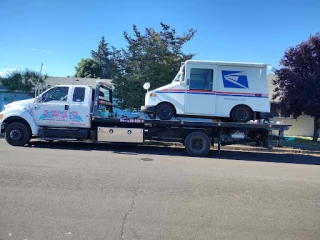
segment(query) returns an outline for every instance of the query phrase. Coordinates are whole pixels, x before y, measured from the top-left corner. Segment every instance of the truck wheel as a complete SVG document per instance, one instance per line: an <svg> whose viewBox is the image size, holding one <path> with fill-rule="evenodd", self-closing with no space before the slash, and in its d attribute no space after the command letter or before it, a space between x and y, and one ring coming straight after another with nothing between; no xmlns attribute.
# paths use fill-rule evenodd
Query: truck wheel
<svg viewBox="0 0 320 240"><path fill-rule="evenodd" d="M175 109L174 108L171 104L167 103L160 103L156 108L156 116L158 116L160 120L169 120L173 117L175 113Z"/></svg>
<svg viewBox="0 0 320 240"><path fill-rule="evenodd" d="M15 122L17 123L12 123L6 128L5 133L5 138L8 143L13 146L23 146L29 142L31 138L31 134L29 130L25 124L20 122Z"/></svg>
<svg viewBox="0 0 320 240"><path fill-rule="evenodd" d="M248 106L244 105L238 105L232 110L231 117L233 122L247 122L251 120L252 118L252 112L250 108Z"/></svg>
<svg viewBox="0 0 320 240"><path fill-rule="evenodd" d="M201 132L192 132L186 137L185 142L185 147L187 152L192 156L201 157L207 155L210 150L210 140L208 136L205 133Z"/></svg>

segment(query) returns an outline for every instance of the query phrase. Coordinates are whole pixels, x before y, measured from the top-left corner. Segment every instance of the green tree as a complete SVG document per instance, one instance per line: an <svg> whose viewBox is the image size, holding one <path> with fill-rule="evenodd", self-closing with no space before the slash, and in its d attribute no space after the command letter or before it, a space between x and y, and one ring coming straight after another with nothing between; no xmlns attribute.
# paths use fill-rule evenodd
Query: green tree
<svg viewBox="0 0 320 240"><path fill-rule="evenodd" d="M36 85L40 84L40 85L44 83L46 78L49 76L45 75L41 75L37 72L33 70L26 69L25 71L15 70L7 73L4 77L0 77L0 81L3 86L9 91L15 91L30 92L34 89Z"/></svg>
<svg viewBox="0 0 320 240"><path fill-rule="evenodd" d="M84 58L86 59L81 59L81 61L79 62L77 67L75 67L76 72L75 77L90 78L101 78L102 74L102 68L99 62L89 58Z"/></svg>
<svg viewBox="0 0 320 240"><path fill-rule="evenodd" d="M171 82L179 70L181 63L192 58L196 54L185 54L182 50L183 45L194 37L196 30L191 29L186 33L181 36L177 35L176 30L161 22L162 31L158 32L151 28L146 28L144 35L133 25L134 36L132 37L125 31L124 36L128 46L120 51L112 51L113 56L112 58L117 68L117 70L113 80L116 90L115 96L118 100L119 107L124 108L140 108L144 103L145 90L142 87L145 82L150 82L152 88L156 88L167 84Z"/></svg>
<svg viewBox="0 0 320 240"><path fill-rule="evenodd" d="M113 53L116 50L113 46L111 51L108 45L110 45L106 42L104 36L102 36L101 40L99 43L97 51L91 51L92 58L96 61L100 63L102 70L101 78L106 79L112 79L115 73L116 69L116 65L114 65L113 58L112 59Z"/></svg>

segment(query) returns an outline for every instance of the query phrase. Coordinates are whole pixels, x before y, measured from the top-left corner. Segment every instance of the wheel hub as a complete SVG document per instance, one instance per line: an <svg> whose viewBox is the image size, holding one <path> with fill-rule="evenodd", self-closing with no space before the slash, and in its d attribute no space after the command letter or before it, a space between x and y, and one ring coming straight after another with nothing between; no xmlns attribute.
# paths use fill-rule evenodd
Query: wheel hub
<svg viewBox="0 0 320 240"><path fill-rule="evenodd" d="M247 114L246 115L246 111L242 110L239 110L237 115L239 119L243 119L246 118Z"/></svg>
<svg viewBox="0 0 320 240"><path fill-rule="evenodd" d="M196 150L200 150L203 149L204 146L203 141L201 138L196 138L192 140L192 148Z"/></svg>
<svg viewBox="0 0 320 240"><path fill-rule="evenodd" d="M168 115L170 112L167 107L165 107L162 109L162 113L165 115Z"/></svg>
<svg viewBox="0 0 320 240"><path fill-rule="evenodd" d="M10 132L10 136L12 140L18 140L22 139L23 135L22 131L17 129L15 129Z"/></svg>

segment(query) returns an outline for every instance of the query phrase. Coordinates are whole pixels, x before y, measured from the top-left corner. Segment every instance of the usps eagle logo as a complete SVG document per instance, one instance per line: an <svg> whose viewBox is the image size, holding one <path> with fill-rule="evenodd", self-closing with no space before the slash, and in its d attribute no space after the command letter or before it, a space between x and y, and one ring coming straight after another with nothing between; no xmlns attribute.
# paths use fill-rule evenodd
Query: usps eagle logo
<svg viewBox="0 0 320 240"><path fill-rule="evenodd" d="M245 72L239 71L222 71L223 81L224 87L227 88L238 88L247 89L249 88L248 83L247 74L246 76Z"/></svg>

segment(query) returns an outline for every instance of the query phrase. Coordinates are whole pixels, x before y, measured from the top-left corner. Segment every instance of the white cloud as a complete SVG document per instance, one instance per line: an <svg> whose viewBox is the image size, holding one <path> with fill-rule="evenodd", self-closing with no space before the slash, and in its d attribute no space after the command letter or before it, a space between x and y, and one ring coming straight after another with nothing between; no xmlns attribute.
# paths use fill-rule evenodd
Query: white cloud
<svg viewBox="0 0 320 240"><path fill-rule="evenodd" d="M57 52L53 50L39 49L34 49L34 48L29 51L34 52L38 52L48 54L54 54Z"/></svg>

